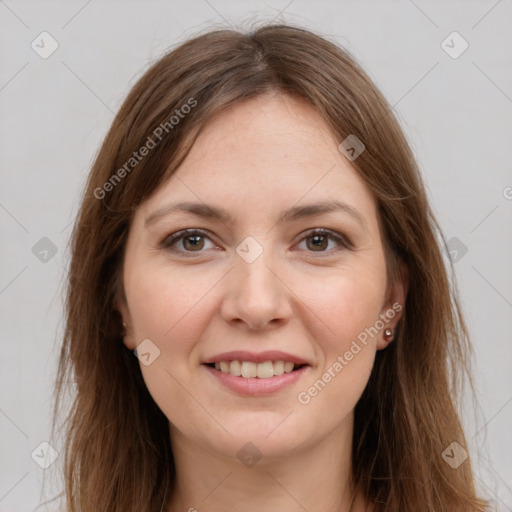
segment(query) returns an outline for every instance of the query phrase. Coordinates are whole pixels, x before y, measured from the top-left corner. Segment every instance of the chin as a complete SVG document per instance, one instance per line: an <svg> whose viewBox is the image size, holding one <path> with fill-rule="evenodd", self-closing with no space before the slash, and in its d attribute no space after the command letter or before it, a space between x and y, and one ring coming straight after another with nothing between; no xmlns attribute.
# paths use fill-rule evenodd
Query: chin
<svg viewBox="0 0 512 512"><path fill-rule="evenodd" d="M298 425L294 413L288 414L263 413L260 411L256 413L241 416L232 422L224 422L224 427L233 435L231 436L224 431L222 437L216 436L208 441L216 450L220 450L225 454L232 454L238 457L246 451L254 451L262 456L267 460L274 457L283 457L301 447L316 443L314 437L319 436L318 427L310 428L303 423Z"/></svg>

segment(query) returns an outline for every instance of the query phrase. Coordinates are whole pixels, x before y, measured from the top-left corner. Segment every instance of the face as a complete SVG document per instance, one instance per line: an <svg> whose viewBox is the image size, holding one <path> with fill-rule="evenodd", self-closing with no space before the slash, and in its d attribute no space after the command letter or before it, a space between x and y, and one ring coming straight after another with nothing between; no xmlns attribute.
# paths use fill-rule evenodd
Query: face
<svg viewBox="0 0 512 512"><path fill-rule="evenodd" d="M144 380L153 398L170 421L171 439L185 439L221 456L235 456L248 441L269 458L294 450L305 449L351 429L353 410L368 381L377 350L384 349L383 329L397 326L405 291L402 281L387 288L385 259L374 197L338 149L339 143L316 112L309 105L285 96L254 98L222 112L200 135L186 159L169 180L137 209L129 232L123 274L126 301L118 301L118 308L128 326L124 344L137 353ZM179 203L190 203L187 209L172 207Z"/></svg>

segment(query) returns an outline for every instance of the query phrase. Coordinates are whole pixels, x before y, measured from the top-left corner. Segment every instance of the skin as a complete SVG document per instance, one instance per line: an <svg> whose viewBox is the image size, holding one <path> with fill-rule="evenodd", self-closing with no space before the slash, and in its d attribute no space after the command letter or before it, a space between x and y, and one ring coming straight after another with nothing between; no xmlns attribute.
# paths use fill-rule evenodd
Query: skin
<svg viewBox="0 0 512 512"><path fill-rule="evenodd" d="M150 339L161 353L150 365L140 364L148 390L167 418L177 473L177 485L169 500L167 512L194 510L233 511L233 504L242 504L246 512L266 510L297 511L349 511L351 494L349 484L354 408L369 379L376 352L387 347L382 330L365 345L307 405L299 402L297 397L323 375L365 329L371 326L397 302L404 305L408 286L406 276L387 286L385 260L374 197L338 148L339 142L313 108L301 101L280 94L248 100L226 110L204 129L188 156L172 177L137 209L129 232L122 275L126 298L116 303L128 327L124 343L132 351L145 339ZM220 384L201 363L207 358L229 350L281 350L305 358L311 365L297 383L270 396L249 397L239 395ZM341 210L301 219L276 223L278 215L289 207L334 199L344 201L360 212L366 227ZM179 201L202 202L223 208L233 215L232 224L183 212L171 213L145 226L145 219L162 206ZM249 264L235 250L248 235L257 240L264 252ZM350 249L328 237L317 247L308 231L323 227L348 238L355 246ZM186 228L207 231L196 246L186 236L167 249L161 245L170 235ZM255 445L263 457L253 467L245 467L236 455L249 442ZM358 491L352 512L370 510ZM385 326L395 329L402 313L397 313Z"/></svg>

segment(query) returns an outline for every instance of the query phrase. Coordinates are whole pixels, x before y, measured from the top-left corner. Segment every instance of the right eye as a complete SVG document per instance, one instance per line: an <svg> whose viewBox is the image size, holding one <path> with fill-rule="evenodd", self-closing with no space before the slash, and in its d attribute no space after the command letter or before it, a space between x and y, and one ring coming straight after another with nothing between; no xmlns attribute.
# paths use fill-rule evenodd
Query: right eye
<svg viewBox="0 0 512 512"><path fill-rule="evenodd" d="M185 229L172 234L166 237L162 243L161 247L173 252L186 253L197 252L195 253L205 252L201 250L205 247L205 240L211 240L204 231L193 229ZM172 247L176 245L178 247Z"/></svg>

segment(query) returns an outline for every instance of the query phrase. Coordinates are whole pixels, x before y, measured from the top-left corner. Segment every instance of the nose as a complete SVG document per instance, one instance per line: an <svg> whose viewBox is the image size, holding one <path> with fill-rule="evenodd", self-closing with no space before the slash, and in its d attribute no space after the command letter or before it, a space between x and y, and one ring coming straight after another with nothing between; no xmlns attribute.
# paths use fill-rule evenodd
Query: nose
<svg viewBox="0 0 512 512"><path fill-rule="evenodd" d="M286 280L282 270L271 256L269 249L265 249L261 255L254 261L249 263L240 258L236 261L234 269L228 274L225 294L221 309L223 319L229 324L236 325L243 325L250 330L261 330L267 328L275 328L283 325L291 318L292 310L291 299L293 294L286 284Z"/></svg>

